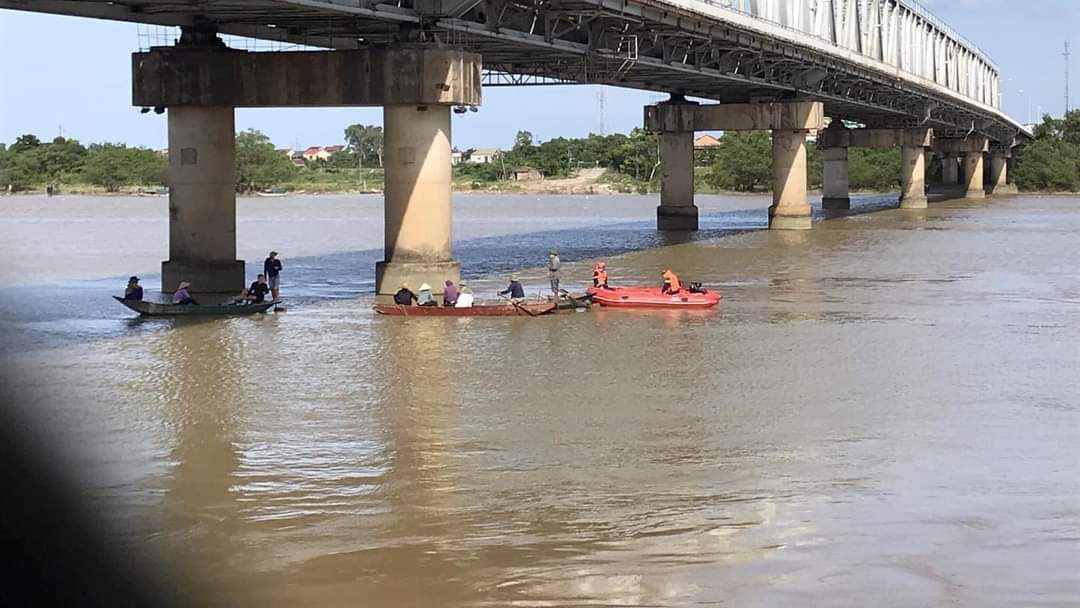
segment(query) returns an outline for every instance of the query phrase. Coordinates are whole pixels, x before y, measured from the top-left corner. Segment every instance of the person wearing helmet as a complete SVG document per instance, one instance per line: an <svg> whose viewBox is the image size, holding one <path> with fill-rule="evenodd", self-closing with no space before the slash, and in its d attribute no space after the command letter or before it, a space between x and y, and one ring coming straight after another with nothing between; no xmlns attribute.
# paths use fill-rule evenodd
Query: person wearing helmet
<svg viewBox="0 0 1080 608"><path fill-rule="evenodd" d="M602 261L598 261L594 266L593 273L593 287L607 289L608 287L608 277L606 269L606 263Z"/></svg>
<svg viewBox="0 0 1080 608"><path fill-rule="evenodd" d="M678 283L678 274L676 274L669 268L665 268L663 272L659 275L663 276L664 284L660 289L660 293L665 294L677 294L679 290L684 287Z"/></svg>

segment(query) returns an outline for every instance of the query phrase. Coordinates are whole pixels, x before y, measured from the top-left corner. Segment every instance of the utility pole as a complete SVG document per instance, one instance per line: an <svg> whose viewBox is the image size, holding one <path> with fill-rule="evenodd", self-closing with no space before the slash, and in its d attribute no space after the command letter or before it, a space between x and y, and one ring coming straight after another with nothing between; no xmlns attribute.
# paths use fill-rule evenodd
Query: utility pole
<svg viewBox="0 0 1080 608"><path fill-rule="evenodd" d="M1069 49L1069 43L1065 40L1063 54L1065 62L1065 77L1064 81L1065 101L1065 111L1066 115L1070 111L1069 92L1069 58L1070 54Z"/></svg>
<svg viewBox="0 0 1080 608"><path fill-rule="evenodd" d="M606 133L605 115L606 107L605 93L601 85L597 93L597 110L598 114L597 119L597 135L605 135Z"/></svg>

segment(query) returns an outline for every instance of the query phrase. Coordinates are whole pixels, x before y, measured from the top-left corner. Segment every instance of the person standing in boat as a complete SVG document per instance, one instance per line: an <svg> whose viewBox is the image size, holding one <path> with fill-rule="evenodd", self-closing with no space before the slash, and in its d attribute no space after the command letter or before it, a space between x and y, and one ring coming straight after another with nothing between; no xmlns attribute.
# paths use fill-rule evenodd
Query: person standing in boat
<svg viewBox="0 0 1080 608"><path fill-rule="evenodd" d="M395 304L407 306L411 305L417 298L416 294L410 290L407 284L403 283L393 297Z"/></svg>
<svg viewBox="0 0 1080 608"><path fill-rule="evenodd" d="M681 285L677 276L670 268L664 270L662 274L663 281L663 285L661 288L661 292L665 294L675 294L679 292L681 288Z"/></svg>
<svg viewBox="0 0 1080 608"><path fill-rule="evenodd" d="M273 301L279 300L279 287L280 273L282 270L282 262L277 258L278 252L272 250L264 262L264 273L267 279L270 290L272 295Z"/></svg>
<svg viewBox="0 0 1080 608"><path fill-rule="evenodd" d="M560 277L561 262L556 249L551 249L548 253L549 263L548 267L549 273L549 280L553 295L558 298L560 294Z"/></svg>
<svg viewBox="0 0 1080 608"><path fill-rule="evenodd" d="M471 288L464 282L460 282L460 291L458 296L454 305L455 308L471 308L474 303L474 297Z"/></svg>
<svg viewBox="0 0 1080 608"><path fill-rule="evenodd" d="M446 280L444 289L443 306L446 307L454 307L460 295L459 290L451 280Z"/></svg>
<svg viewBox="0 0 1080 608"><path fill-rule="evenodd" d="M504 290L497 293L501 296L508 295L512 301L520 301L525 299L525 293L523 288L516 275L511 275L508 287Z"/></svg>
<svg viewBox="0 0 1080 608"><path fill-rule="evenodd" d="M135 301L142 301L144 296L143 289L139 284L139 278L136 276L130 276L124 295L124 300Z"/></svg>
<svg viewBox="0 0 1080 608"><path fill-rule="evenodd" d="M188 288L192 285L188 282L182 280L179 284L177 289L173 296L172 303L178 305L197 305L198 303L189 293Z"/></svg>

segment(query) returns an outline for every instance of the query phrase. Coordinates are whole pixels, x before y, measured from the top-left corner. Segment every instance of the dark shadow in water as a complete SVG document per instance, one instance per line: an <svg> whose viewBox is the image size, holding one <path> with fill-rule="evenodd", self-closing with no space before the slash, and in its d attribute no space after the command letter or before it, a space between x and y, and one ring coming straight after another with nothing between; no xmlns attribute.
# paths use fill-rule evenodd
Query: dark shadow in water
<svg viewBox="0 0 1080 608"><path fill-rule="evenodd" d="M767 229L767 216L764 208L702 214L697 232L657 232L654 219L478 238L454 242L454 252L466 280L545 264L547 249L556 247L564 263L616 256L631 252L692 242L714 240L741 233ZM122 292L126 276L86 281L73 281L0 289L0 353L51 348L94 340L151 334L179 323L209 321L149 319L133 322L132 314L108 296ZM327 255L287 258L282 287L287 305L298 306L333 299L345 299L374 294L374 264L383 258L382 247ZM895 197L879 196L853 202L853 209L841 213L850 215L896 208ZM160 279L158 274L144 274L144 284L153 285ZM832 217L833 212L826 214L815 206L815 219ZM147 299L162 299L161 293L150 291ZM249 280L254 277L255 264L249 265Z"/></svg>

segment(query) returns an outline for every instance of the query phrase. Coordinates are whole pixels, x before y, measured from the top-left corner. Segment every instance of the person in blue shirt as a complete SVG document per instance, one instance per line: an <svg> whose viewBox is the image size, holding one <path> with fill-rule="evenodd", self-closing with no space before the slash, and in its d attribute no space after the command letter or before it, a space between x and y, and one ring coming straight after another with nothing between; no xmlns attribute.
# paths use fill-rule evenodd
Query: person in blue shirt
<svg viewBox="0 0 1080 608"><path fill-rule="evenodd" d="M508 287L504 290L499 292L500 296L509 294L511 300L521 300L525 299L525 293L523 287L519 281L517 275L510 276L510 281Z"/></svg>
<svg viewBox="0 0 1080 608"><path fill-rule="evenodd" d="M279 276L282 269L282 262L277 258L278 252L272 250L264 262L264 271L272 296L273 301L279 301Z"/></svg>

